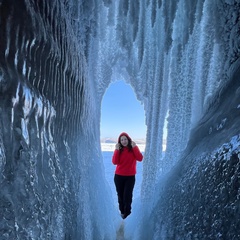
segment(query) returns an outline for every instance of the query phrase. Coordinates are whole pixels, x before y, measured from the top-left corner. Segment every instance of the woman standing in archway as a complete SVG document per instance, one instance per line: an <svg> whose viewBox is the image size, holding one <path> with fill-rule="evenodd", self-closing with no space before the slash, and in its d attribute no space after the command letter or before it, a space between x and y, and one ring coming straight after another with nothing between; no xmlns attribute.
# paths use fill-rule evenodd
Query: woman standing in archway
<svg viewBox="0 0 240 240"><path fill-rule="evenodd" d="M131 139L127 133L123 132L119 136L112 159L112 164L117 165L116 167L114 179L115 184L118 197L119 209L121 213L122 218L124 219L131 214L132 195L135 182L136 167L137 161L142 161L143 156L135 142Z"/></svg>

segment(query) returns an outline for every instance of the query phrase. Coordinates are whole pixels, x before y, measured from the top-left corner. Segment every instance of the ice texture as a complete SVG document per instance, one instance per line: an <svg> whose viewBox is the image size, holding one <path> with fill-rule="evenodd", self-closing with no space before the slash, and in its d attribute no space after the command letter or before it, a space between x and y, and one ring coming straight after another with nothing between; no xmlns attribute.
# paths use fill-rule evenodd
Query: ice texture
<svg viewBox="0 0 240 240"><path fill-rule="evenodd" d="M115 239L117 234L126 239L240 239L239 202L240 195L239 186L240 171L239 164L240 68L240 0L175 0L143 0L125 1L93 0L89 1L63 0L40 1L22 0L17 1L1 0L0 5L0 105L0 233L1 239L74 239ZM124 80L132 86L138 99L144 106L147 129L147 141L144 156L141 196L134 200L132 215L122 224L105 177L100 144L100 125L101 101L110 83L119 80ZM167 138L163 139L163 127L167 125ZM163 155L162 145L166 139L167 148Z"/></svg>

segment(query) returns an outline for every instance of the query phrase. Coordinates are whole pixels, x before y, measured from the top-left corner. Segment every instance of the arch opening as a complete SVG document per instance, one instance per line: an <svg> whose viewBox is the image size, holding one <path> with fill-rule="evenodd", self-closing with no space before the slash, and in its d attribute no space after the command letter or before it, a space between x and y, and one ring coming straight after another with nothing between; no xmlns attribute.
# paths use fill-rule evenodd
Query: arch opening
<svg viewBox="0 0 240 240"><path fill-rule="evenodd" d="M117 204L117 197L115 187L113 180L114 173L115 171L115 167L112 163L112 156L118 136L122 132L127 132L131 137L137 144L140 150L144 153L145 148L146 134L147 128L145 124L145 112L142 104L137 99L134 91L131 86L122 80L118 80L118 81L111 83L107 89L103 97L101 107L100 133L101 147L103 158L103 163L105 170L105 174L107 181L110 185L115 203ZM140 196L140 191L142 180L142 165L140 162L137 166L136 183L134 189L133 200L139 196Z"/></svg>

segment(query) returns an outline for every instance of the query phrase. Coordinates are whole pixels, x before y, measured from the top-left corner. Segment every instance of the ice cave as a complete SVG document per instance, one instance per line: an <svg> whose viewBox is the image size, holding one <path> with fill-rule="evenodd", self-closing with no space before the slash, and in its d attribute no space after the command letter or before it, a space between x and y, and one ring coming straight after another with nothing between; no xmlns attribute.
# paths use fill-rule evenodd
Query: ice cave
<svg viewBox="0 0 240 240"><path fill-rule="evenodd" d="M45 0L0 0L0 201L0 240L111 240L115 239L136 240L240 240L240 48L240 0ZM140 197L134 201L134 210L131 216L123 221L120 217L104 174L100 140L101 102L109 84L121 78L133 88L137 98L144 106L147 129ZM163 128L167 120L166 152L162 155Z"/></svg>

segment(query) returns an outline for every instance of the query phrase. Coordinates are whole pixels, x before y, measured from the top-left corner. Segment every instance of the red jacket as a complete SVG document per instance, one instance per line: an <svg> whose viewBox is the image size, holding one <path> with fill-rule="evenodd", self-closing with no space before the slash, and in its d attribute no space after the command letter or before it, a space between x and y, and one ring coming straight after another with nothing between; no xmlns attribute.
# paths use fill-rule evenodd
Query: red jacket
<svg viewBox="0 0 240 240"><path fill-rule="evenodd" d="M137 161L142 161L143 157L143 156L138 147L136 145L132 150L128 151L130 150L126 147L123 147L122 151L115 149L112 159L112 163L115 165L117 165L116 169L115 174L126 176L131 176L136 174L136 167Z"/></svg>

